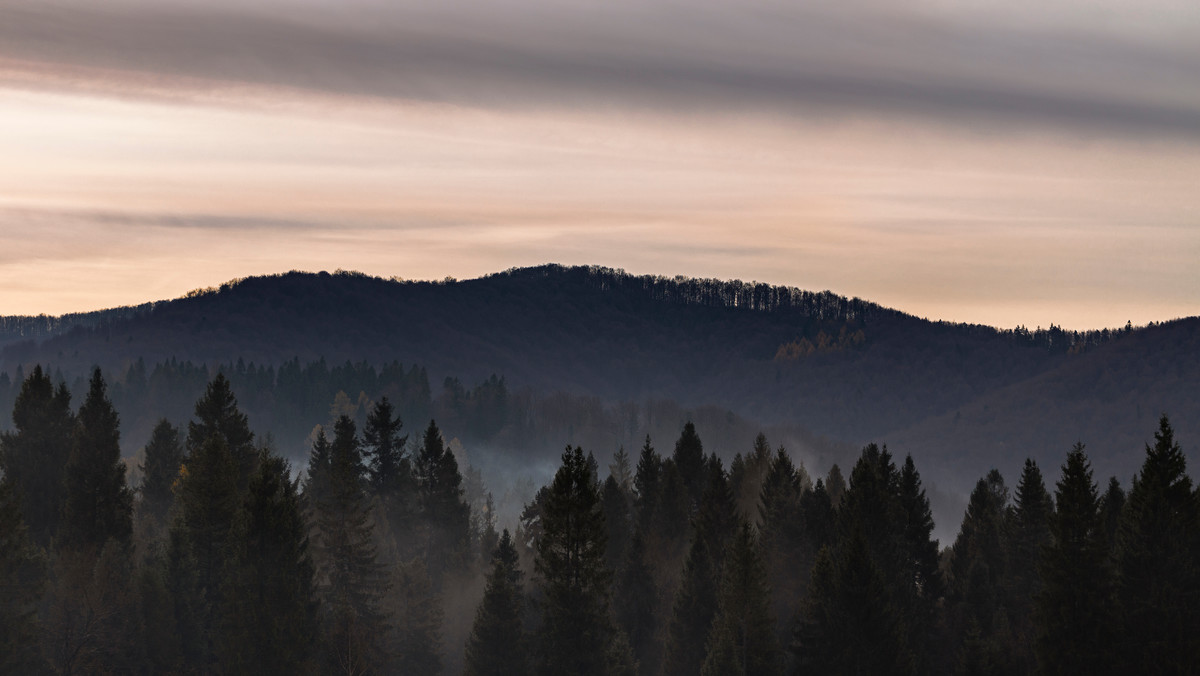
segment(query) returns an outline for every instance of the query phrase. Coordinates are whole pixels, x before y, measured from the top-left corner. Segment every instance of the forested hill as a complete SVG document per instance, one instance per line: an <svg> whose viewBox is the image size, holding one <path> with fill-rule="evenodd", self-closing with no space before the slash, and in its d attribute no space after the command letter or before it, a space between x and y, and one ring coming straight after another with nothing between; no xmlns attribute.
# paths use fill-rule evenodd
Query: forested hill
<svg viewBox="0 0 1200 676"><path fill-rule="evenodd" d="M446 375L477 383L494 373L503 375L512 389L594 395L608 401L674 400L683 406L716 405L763 424L794 424L845 443L890 442L897 451L952 460L970 477L991 464L1014 470L1022 457L1061 458L1067 436L1087 442L1099 471L1126 474L1136 466L1145 432L1162 410L1171 413L1184 437L1199 438L1200 407L1199 320L1182 320L1145 328L1077 334L1056 329L1000 331L988 327L930 322L862 300L755 283L629 275L606 268L549 266L506 271L475 280L432 282L386 280L353 273L293 273L240 280L169 302L66 318L0 318L0 371L38 362L78 375L95 363L118 374L139 358L149 365L174 358L212 365L238 360L277 365L289 359L421 364L436 387Z"/></svg>

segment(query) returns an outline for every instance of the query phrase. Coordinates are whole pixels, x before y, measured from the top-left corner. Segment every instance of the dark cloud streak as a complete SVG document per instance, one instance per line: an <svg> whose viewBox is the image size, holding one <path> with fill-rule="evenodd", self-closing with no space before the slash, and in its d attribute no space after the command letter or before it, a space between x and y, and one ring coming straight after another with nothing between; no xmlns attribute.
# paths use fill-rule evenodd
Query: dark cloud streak
<svg viewBox="0 0 1200 676"><path fill-rule="evenodd" d="M271 15L201 7L114 9L0 1L0 57L73 67L96 67L170 79L182 77L304 89L338 95L372 96L495 107L640 108L800 115L901 114L972 124L1083 126L1106 132L1200 137L1200 50L1130 43L1091 36L958 25L888 14L797 10L778 14L735 13L702 3L687 17L627 11L587 15L556 10L525 16L484 11L455 17L375 8L376 14L338 16L310 8Z"/></svg>

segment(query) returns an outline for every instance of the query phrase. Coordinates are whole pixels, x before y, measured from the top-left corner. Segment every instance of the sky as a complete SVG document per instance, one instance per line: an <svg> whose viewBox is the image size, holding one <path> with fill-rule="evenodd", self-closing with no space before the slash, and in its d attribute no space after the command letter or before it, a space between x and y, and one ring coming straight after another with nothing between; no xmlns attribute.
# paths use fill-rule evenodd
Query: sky
<svg viewBox="0 0 1200 676"><path fill-rule="evenodd" d="M516 0L416 2L408 0L208 0L0 0L0 314L59 314L169 298L238 277L292 270L351 270L406 279L466 278L546 262L607 265L638 273L754 280L861 297L920 316L1001 326L1096 328L1200 315L1200 5L1191 0L825 0L733 3L726 0Z"/></svg>

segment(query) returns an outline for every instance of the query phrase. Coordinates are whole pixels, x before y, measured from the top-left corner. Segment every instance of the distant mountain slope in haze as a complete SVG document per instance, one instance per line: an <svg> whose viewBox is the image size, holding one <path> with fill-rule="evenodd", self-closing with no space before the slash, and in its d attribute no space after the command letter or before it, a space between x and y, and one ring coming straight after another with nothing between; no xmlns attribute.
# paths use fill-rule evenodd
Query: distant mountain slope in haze
<svg viewBox="0 0 1200 676"><path fill-rule="evenodd" d="M212 364L238 359L275 364L291 358L425 364L435 384L448 374L473 382L499 372L515 387L592 394L611 401L668 398L686 405L718 405L764 424L790 423L853 445L880 440L970 475L1026 454L1058 462L1066 429L1092 444L1145 439L1153 429L1158 408L1194 412L1200 400L1195 320L1119 332L1000 331L987 327L929 322L861 300L762 284L628 275L611 269L551 266L515 270L461 282L396 282L357 274L295 273L241 280L214 291L84 321L39 341L11 342L0 351L0 369L40 361L77 372L96 364L118 371L141 356L148 364L173 357ZM1142 405L1141 418L1113 412ZM1179 419L1177 427L1186 444L1189 423ZM1139 458L1113 466L1135 467Z"/></svg>

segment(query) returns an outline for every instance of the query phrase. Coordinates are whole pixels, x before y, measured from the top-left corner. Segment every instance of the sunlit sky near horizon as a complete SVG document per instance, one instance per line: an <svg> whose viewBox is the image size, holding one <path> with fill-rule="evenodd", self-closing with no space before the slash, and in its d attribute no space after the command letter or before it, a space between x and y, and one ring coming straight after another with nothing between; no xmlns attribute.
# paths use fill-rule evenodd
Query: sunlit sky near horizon
<svg viewBox="0 0 1200 676"><path fill-rule="evenodd" d="M1002 326L1114 327L1200 314L1200 6L1192 0L1082 3L1064 0L686 2L501 0L478 2L271 0L253 3L182 0L0 0L0 314L57 314L169 298L238 277L292 270L350 269L412 279L466 278L543 262L605 265L642 273L756 280L865 298L921 316Z"/></svg>

